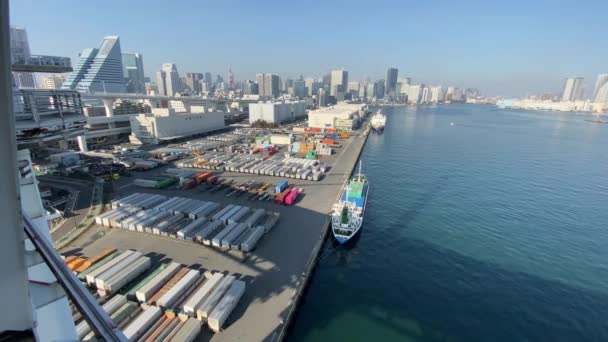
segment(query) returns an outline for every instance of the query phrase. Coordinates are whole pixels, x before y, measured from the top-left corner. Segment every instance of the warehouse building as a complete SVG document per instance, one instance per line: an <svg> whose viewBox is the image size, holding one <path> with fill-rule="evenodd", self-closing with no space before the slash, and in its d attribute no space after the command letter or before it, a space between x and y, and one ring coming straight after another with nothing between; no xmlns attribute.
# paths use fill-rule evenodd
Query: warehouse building
<svg viewBox="0 0 608 342"><path fill-rule="evenodd" d="M308 113L308 126L315 128L333 128L345 130L352 130L358 127L359 125L360 118L365 115L367 108L366 104L351 104L343 102L333 106L321 108Z"/></svg>
<svg viewBox="0 0 608 342"><path fill-rule="evenodd" d="M260 120L270 123L276 123L293 121L299 118L302 118L306 116L306 105L305 101L268 101L264 102L253 103L249 104L249 119L250 123Z"/></svg>
<svg viewBox="0 0 608 342"><path fill-rule="evenodd" d="M151 113L135 115L131 117L130 121L132 133L129 140L133 143L148 144L157 144L164 141L169 141L190 136L197 134L220 130L225 127L224 116L224 112L218 111L211 111L202 107L192 105L190 113L176 113L175 109L171 108L153 108Z"/></svg>

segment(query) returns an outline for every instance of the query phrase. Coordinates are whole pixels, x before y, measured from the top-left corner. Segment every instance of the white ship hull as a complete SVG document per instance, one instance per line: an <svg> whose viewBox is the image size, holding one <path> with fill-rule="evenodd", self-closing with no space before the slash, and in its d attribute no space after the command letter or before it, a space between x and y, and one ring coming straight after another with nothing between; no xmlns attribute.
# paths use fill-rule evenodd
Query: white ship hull
<svg viewBox="0 0 608 342"><path fill-rule="evenodd" d="M386 122L386 116L379 111L371 117L370 124L372 129L378 132L382 132L384 130Z"/></svg>

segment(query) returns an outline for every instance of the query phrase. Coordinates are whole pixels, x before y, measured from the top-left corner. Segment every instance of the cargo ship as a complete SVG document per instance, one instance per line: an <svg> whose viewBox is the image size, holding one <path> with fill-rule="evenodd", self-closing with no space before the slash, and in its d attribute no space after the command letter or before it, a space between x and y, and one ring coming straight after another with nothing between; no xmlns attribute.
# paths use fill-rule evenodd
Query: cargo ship
<svg viewBox="0 0 608 342"><path fill-rule="evenodd" d="M369 189L369 185L365 175L361 174L361 161L359 164L359 173L351 178L345 187L338 202L334 204L332 214L332 232L335 238L340 244L344 244L356 235L359 231L362 225L366 204Z"/></svg>
<svg viewBox="0 0 608 342"><path fill-rule="evenodd" d="M386 116L380 111L382 110L378 110L371 118L370 122L372 129L373 129L378 132L382 132L384 130L386 121Z"/></svg>

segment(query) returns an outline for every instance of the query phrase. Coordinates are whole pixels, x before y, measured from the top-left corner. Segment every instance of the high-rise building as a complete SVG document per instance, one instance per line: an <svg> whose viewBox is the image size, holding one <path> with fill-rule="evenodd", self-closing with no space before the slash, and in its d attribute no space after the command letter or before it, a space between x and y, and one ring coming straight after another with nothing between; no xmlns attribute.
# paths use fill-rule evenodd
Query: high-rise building
<svg viewBox="0 0 608 342"><path fill-rule="evenodd" d="M386 80L382 79L375 82L375 92L374 94L377 99L382 99L385 93L385 81Z"/></svg>
<svg viewBox="0 0 608 342"><path fill-rule="evenodd" d="M312 95L317 93L314 88L316 81L312 78L309 78L305 79L305 87L307 88L307 92L308 96L312 96Z"/></svg>
<svg viewBox="0 0 608 342"><path fill-rule="evenodd" d="M205 81L207 80L201 80L199 81L200 93L205 94L209 94L211 91L211 89L210 85Z"/></svg>
<svg viewBox="0 0 608 342"><path fill-rule="evenodd" d="M583 96L584 88L584 79L579 77L577 78L568 78L565 83L563 92L562 93L562 101L575 101L582 100Z"/></svg>
<svg viewBox="0 0 608 342"><path fill-rule="evenodd" d="M276 97L280 94L279 87L280 89L279 83L280 81L278 75L270 74L256 74L256 82L258 86L258 92L260 96L272 97Z"/></svg>
<svg viewBox="0 0 608 342"><path fill-rule="evenodd" d="M161 68L161 69L157 74L157 83L159 95L169 96L173 96L177 93L181 91L181 83L176 65L172 63L164 63Z"/></svg>
<svg viewBox="0 0 608 342"><path fill-rule="evenodd" d="M417 104L415 103L420 103L422 94L422 88L425 86L421 85L409 85L408 92L408 103L412 103Z"/></svg>
<svg viewBox="0 0 608 342"><path fill-rule="evenodd" d="M299 80L295 80L293 83L293 88L294 96L298 97L299 98L305 98L308 94L308 93L305 81L301 78Z"/></svg>
<svg viewBox="0 0 608 342"><path fill-rule="evenodd" d="M320 88L318 91L318 106L321 107L326 107L328 103L327 93L324 88Z"/></svg>
<svg viewBox="0 0 608 342"><path fill-rule="evenodd" d="M185 82L186 87L192 91L193 92L197 94L201 92L201 87L200 82L204 77L202 73L195 73L189 72L191 73L186 73Z"/></svg>
<svg viewBox="0 0 608 342"><path fill-rule="evenodd" d="M440 86L434 86L436 87L431 87L431 98L430 102L437 103L442 102L443 100L443 94L442 87Z"/></svg>
<svg viewBox="0 0 608 342"><path fill-rule="evenodd" d="M228 88L231 89L235 89L235 85L234 76L231 67L231 65L229 65L228 70Z"/></svg>
<svg viewBox="0 0 608 342"><path fill-rule="evenodd" d="M258 94L258 88L257 83L250 80L244 80L242 84L242 92L245 94Z"/></svg>
<svg viewBox="0 0 608 342"><path fill-rule="evenodd" d="M28 37L25 28L21 27L10 27L10 44L11 62L13 63L26 64L31 57ZM34 74L29 72L13 72L13 79L17 88L35 88L36 84Z"/></svg>
<svg viewBox="0 0 608 342"><path fill-rule="evenodd" d="M124 93L126 89L125 86L120 41L118 36L106 36L98 48L85 49L79 54L80 60L72 72L66 79L62 86L62 89L69 90L75 90L88 93L100 92L115 93Z"/></svg>
<svg viewBox="0 0 608 342"><path fill-rule="evenodd" d="M129 93L137 93L141 94L145 93L145 84L143 64L143 56L138 53L122 53L123 72L126 83L126 91Z"/></svg>
<svg viewBox="0 0 608 342"><path fill-rule="evenodd" d="M376 83L371 82L367 84L366 95L367 98L370 99L374 98L376 94Z"/></svg>
<svg viewBox="0 0 608 342"><path fill-rule="evenodd" d="M389 96L389 95L393 96L396 94L397 90L398 70L397 68L388 68L387 72L385 88L385 97Z"/></svg>
<svg viewBox="0 0 608 342"><path fill-rule="evenodd" d="M599 74L595 86L593 98L594 102L608 105L608 74Z"/></svg>
<svg viewBox="0 0 608 342"><path fill-rule="evenodd" d="M66 78L62 75L51 75L51 76L43 78L42 81L42 88L47 89L60 89L65 79Z"/></svg>
<svg viewBox="0 0 608 342"><path fill-rule="evenodd" d="M348 80L348 71L342 70L331 70L330 89L330 96L338 97L338 93L345 93L347 88Z"/></svg>
<svg viewBox="0 0 608 342"><path fill-rule="evenodd" d="M213 90L211 88L213 84L213 78L211 73L209 72L205 72L204 75L204 79L206 83L209 88L208 91L209 91Z"/></svg>
<svg viewBox="0 0 608 342"><path fill-rule="evenodd" d="M426 86L424 86L423 88L422 86L421 102L424 103L430 103L431 101L432 95L431 88Z"/></svg>

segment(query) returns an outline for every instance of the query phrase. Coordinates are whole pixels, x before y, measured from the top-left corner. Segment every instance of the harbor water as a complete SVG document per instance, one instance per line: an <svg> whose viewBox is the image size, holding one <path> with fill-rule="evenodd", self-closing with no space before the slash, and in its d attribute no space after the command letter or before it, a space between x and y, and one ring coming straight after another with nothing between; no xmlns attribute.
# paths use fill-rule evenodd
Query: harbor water
<svg viewBox="0 0 608 342"><path fill-rule="evenodd" d="M327 243L290 330L288 341L608 341L608 125L589 122L592 116L567 113L535 112L498 109L491 105L453 105L382 108L388 118L384 134L371 134L362 154L363 170L370 182L370 197L361 234L352 244L340 247Z"/></svg>

